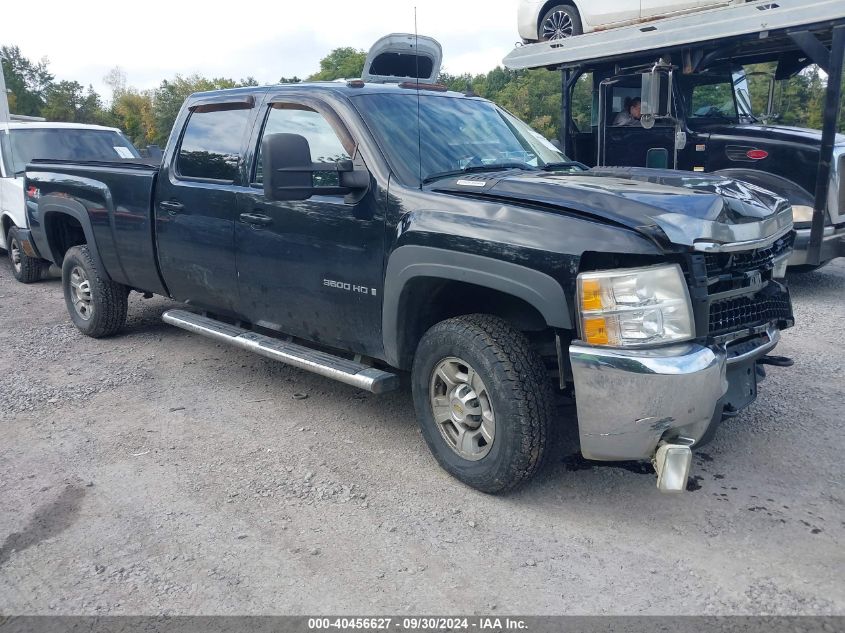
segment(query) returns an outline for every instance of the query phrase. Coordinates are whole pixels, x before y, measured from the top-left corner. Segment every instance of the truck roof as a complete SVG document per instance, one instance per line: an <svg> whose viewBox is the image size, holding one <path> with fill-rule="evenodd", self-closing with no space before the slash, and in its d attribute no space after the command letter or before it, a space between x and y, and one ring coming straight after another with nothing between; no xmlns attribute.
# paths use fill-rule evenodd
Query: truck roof
<svg viewBox="0 0 845 633"><path fill-rule="evenodd" d="M195 93L189 96L186 103L190 105L195 104L199 101L221 97L246 98L258 92L300 92L304 91L342 94L350 97L365 94L416 94L416 84L403 84L366 82L360 79L348 79L335 81L313 82L306 82L291 84L280 84L237 88ZM453 97L483 99L477 96L446 90L445 86L436 88L431 84L420 84L420 94L445 95Z"/></svg>
<svg viewBox="0 0 845 633"><path fill-rule="evenodd" d="M107 131L122 132L117 128L90 124L40 121L13 121L1 124L9 129L80 129L103 130Z"/></svg>
<svg viewBox="0 0 845 633"><path fill-rule="evenodd" d="M748 44L744 50L741 45L731 54L735 58L745 55L751 57L773 47L782 52L787 30L798 28L823 31L820 35L828 34L833 24L845 22L845 2L838 0L750 0L744 4L727 6L590 33L562 40L519 46L506 56L503 63L508 69L594 67L620 60L630 60L638 54L661 54L676 49L697 46L713 47L724 41L746 37ZM781 39L777 46L768 46L775 38Z"/></svg>

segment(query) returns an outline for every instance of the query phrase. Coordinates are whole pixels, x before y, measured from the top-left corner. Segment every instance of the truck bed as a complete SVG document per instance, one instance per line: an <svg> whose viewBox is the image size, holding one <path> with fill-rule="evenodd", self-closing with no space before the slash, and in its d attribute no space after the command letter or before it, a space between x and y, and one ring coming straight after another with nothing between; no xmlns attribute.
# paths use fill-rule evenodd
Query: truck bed
<svg viewBox="0 0 845 633"><path fill-rule="evenodd" d="M62 161L36 160L27 166L26 179L27 191L36 186L40 195L38 205L28 205L28 218L36 245L43 255L49 253L45 232L49 229L49 217L51 207L72 205L79 214L85 213L89 219L97 249L106 271L114 281L139 290L167 294L159 274L155 248L153 196L160 166L147 158L115 161ZM62 195L52 196L59 188Z"/></svg>

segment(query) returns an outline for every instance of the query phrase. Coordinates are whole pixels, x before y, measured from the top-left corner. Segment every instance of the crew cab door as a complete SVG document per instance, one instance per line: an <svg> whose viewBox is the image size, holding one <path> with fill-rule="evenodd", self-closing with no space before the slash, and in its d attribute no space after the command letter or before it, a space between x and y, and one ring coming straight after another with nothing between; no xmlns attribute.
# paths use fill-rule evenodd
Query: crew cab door
<svg viewBox="0 0 845 633"><path fill-rule="evenodd" d="M617 124L628 103L632 100L641 98L642 74L634 74L612 77L600 83L599 116L597 140L597 166L627 166L631 167L676 168L675 161L676 126L671 120L660 120L651 129L646 129L639 123L624 125Z"/></svg>
<svg viewBox="0 0 845 633"><path fill-rule="evenodd" d="M155 197L156 234L159 263L163 279L173 298L213 311L237 313L238 293L235 259L234 227L237 215L236 191L241 187L241 164L253 115L254 100L251 96L240 100L201 102L192 106L175 150L163 166L158 180Z"/></svg>
<svg viewBox="0 0 845 633"><path fill-rule="evenodd" d="M361 164L356 142L336 112L321 101L306 96L296 97L287 94L268 100L264 106L251 143L252 163L249 188L237 194L239 217L235 227L238 274L242 313L254 324L315 342L367 355L379 354L383 345L381 333L381 298L383 281L384 215L373 186L352 201L343 194L314 196L302 201L276 201L265 198L263 186L262 139L269 134L297 134L308 140L313 163L329 163L352 159ZM313 177L324 186L336 186L337 172L317 172Z"/></svg>

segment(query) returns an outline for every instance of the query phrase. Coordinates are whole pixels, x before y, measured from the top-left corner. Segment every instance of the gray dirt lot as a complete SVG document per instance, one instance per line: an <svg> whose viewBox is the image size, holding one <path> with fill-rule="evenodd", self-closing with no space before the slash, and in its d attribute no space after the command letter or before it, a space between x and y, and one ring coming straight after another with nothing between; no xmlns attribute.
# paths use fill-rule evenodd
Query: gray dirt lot
<svg viewBox="0 0 845 633"><path fill-rule="evenodd" d="M160 315L171 303L132 296L126 333L102 342L85 338L70 325L57 279L29 286L17 285L4 261L0 271L0 614L360 614L364 613L667 614L845 614L845 523L842 456L845 451L845 260L816 273L791 278L798 326L786 334L779 350L797 361L793 370L772 369L756 406L722 427L716 441L697 454L693 471L701 488L678 497L659 495L652 476L616 467L584 467L564 444L535 482L509 497L488 497L458 484L437 467L416 428L408 390L379 398L162 325Z"/></svg>

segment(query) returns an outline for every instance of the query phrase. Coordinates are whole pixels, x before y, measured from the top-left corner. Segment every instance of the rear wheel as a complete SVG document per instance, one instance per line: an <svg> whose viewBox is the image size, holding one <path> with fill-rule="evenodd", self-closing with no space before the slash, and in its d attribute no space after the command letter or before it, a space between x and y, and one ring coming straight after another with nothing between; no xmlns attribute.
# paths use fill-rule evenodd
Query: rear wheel
<svg viewBox="0 0 845 633"><path fill-rule="evenodd" d="M432 327L424 336L417 349L412 375L414 401L417 417L423 436L436 459L445 470L467 485L487 493L499 493L513 488L529 480L539 469L543 460L552 417L553 395L549 379L541 359L531 348L525 336L501 318L484 315L471 315L447 320Z"/></svg>
<svg viewBox="0 0 845 633"><path fill-rule="evenodd" d="M13 226L10 229L7 235L7 251L15 278L20 282L28 284L33 283L41 279L44 264L42 260L28 256L24 251L22 247L22 242L18 228Z"/></svg>
<svg viewBox="0 0 845 633"><path fill-rule="evenodd" d="M62 266L62 283L67 308L71 318L78 329L88 336L95 338L107 337L118 332L125 324L128 306L128 288L107 278L103 271L98 270L87 246L76 246L69 249L65 255Z"/></svg>
<svg viewBox="0 0 845 633"><path fill-rule="evenodd" d="M541 41L551 41L564 39L582 34L583 29L579 13L575 7L565 4L553 6L543 17L539 26L539 37Z"/></svg>

